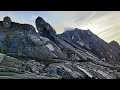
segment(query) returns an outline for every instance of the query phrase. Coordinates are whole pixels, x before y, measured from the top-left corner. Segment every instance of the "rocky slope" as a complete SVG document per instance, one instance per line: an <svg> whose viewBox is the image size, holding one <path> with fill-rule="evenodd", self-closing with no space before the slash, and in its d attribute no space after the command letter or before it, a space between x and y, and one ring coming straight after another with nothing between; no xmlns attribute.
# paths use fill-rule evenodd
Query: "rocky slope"
<svg viewBox="0 0 120 90"><path fill-rule="evenodd" d="M44 61L40 62L33 60L29 59L27 60L19 59L8 56L4 54L0 54L0 79L63 79L61 78L68 79L101 79L119 79L120 77L120 72L116 71L118 70L112 69L111 68L99 65L96 64L91 62L73 62L64 60L56 59L52 59L48 61Z"/></svg>
<svg viewBox="0 0 120 90"><path fill-rule="evenodd" d="M39 35L35 30L35 28L31 25L25 24L21 24L9 21L10 20L12 20L8 18L8 20L7 20L9 24L8 23L8 27L6 22L7 21L1 21L0 24L0 52L3 53L10 55L20 57L18 56L26 57L30 57L39 59L54 58L65 58L65 56L64 56L59 48L59 47L50 40L49 39ZM5 18L4 20L6 20Z"/></svg>
<svg viewBox="0 0 120 90"><path fill-rule="evenodd" d="M120 64L120 53L119 44L111 45L100 38L96 35L94 34L89 30L83 30L75 28L75 29L71 31L67 31L59 35L59 37L63 38L62 39L67 41L68 43L77 45L77 46L85 49L86 50L91 52L100 59L106 62L113 64L113 65Z"/></svg>
<svg viewBox="0 0 120 90"><path fill-rule="evenodd" d="M10 17L5 17L2 22L1 20L0 23L0 78L2 79L6 78L7 79L63 79L61 78L70 79L76 78L83 79L119 79L120 77L120 52L119 45L114 42L108 43L103 40L94 34L89 30L83 30L75 28L75 30L69 31L67 31L61 34L57 35L56 32L53 27L42 18L41 17L37 17L35 22L38 33L37 33L35 29L32 25L26 24L20 24L12 21Z"/></svg>

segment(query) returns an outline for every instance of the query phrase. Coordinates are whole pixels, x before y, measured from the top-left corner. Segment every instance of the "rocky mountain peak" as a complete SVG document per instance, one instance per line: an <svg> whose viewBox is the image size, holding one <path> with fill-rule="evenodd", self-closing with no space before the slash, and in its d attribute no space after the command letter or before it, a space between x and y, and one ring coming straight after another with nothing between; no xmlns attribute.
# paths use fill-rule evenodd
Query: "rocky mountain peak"
<svg viewBox="0 0 120 90"><path fill-rule="evenodd" d="M50 24L46 22L45 21L42 17L38 16L40 17L37 17L35 23L36 23L36 27L38 31L38 32L40 35L44 35L43 32L47 33L48 34L54 34L52 33L56 34L56 32Z"/></svg>
<svg viewBox="0 0 120 90"><path fill-rule="evenodd" d="M7 17L4 17L3 22L3 27L5 28L9 28L11 24L11 22L12 22L10 17L9 16L5 16Z"/></svg>
<svg viewBox="0 0 120 90"><path fill-rule="evenodd" d="M81 47L91 52L101 59L104 58L105 58L107 62L111 62L112 63L117 62L115 63L120 62L119 60L120 56L119 57L120 50L118 49L118 45L119 46L117 42L114 41L110 43L115 45L110 45L106 42L93 33L88 29L89 30L84 30L76 28L74 28L76 29L72 31L68 31L61 34L58 36L65 40L67 40L67 42L77 45L79 47ZM117 47L114 47L115 46Z"/></svg>
<svg viewBox="0 0 120 90"><path fill-rule="evenodd" d="M92 32L91 31L90 29L86 30L81 29L77 28L70 30L68 30L62 33L67 33L65 34L69 33L80 34L81 33L82 34L86 34L84 35L89 36L96 35Z"/></svg>
<svg viewBox="0 0 120 90"><path fill-rule="evenodd" d="M120 46L119 43L113 40L113 42L112 40L109 44L120 50Z"/></svg>
<svg viewBox="0 0 120 90"><path fill-rule="evenodd" d="M113 40L113 42L112 40L109 44L116 46L119 46L119 43Z"/></svg>
<svg viewBox="0 0 120 90"><path fill-rule="evenodd" d="M38 31L39 36L40 35L48 38L54 42L55 42L56 36L56 31L54 29L49 23L45 22L46 21L42 18L41 17L37 17L35 23L36 23L36 27Z"/></svg>
<svg viewBox="0 0 120 90"><path fill-rule="evenodd" d="M86 30L82 30L82 29L75 28L75 31L81 33L88 35L86 36L91 36L95 34L93 32L92 33L90 29Z"/></svg>
<svg viewBox="0 0 120 90"><path fill-rule="evenodd" d="M37 23L36 27L37 26L41 24L46 24L45 20L41 17L39 15L36 19L36 25Z"/></svg>

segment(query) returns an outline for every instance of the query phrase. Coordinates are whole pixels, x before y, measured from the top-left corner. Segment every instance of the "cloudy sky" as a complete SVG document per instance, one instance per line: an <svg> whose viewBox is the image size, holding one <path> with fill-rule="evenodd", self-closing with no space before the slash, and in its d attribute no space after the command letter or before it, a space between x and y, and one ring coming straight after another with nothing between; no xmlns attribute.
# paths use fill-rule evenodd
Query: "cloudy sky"
<svg viewBox="0 0 120 90"><path fill-rule="evenodd" d="M12 21L22 23L26 23L31 24L35 26L35 19L39 16L43 17L43 19L52 25L55 29L57 33L61 33L67 28L76 28L85 29L89 29L94 33L96 34L103 39L108 42L115 40L119 42L120 44L120 11L0 11L0 20L2 21L4 16L10 16L12 20Z"/></svg>

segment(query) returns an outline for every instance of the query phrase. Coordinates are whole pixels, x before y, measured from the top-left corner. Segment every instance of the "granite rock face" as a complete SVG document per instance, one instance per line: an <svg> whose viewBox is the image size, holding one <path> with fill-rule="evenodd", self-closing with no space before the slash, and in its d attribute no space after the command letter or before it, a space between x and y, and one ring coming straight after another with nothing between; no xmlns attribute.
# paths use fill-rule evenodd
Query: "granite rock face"
<svg viewBox="0 0 120 90"><path fill-rule="evenodd" d="M40 17L39 16L36 20L36 26L39 32L37 33L42 33L39 35L41 35L48 38L56 44L62 51L67 57L67 59L74 60L89 60L89 59L93 61L102 61L107 62L111 64L115 65L119 63L120 63L120 50L119 50L115 47L106 42L93 33L89 30L83 30L76 28L74 30L70 30L57 35L55 31L52 27L51 25L46 22Z"/></svg>
<svg viewBox="0 0 120 90"><path fill-rule="evenodd" d="M42 71L45 66L44 64L37 62L34 60L26 60L28 61L24 60L20 60L16 58L11 57L4 54L1 54L0 52L0 59L2 56L2 62L0 64L0 79L60 79L61 77L57 75L46 73Z"/></svg>
<svg viewBox="0 0 120 90"><path fill-rule="evenodd" d="M4 54L0 54L0 59L2 56L2 62L0 64L0 79L63 79L61 78L68 79L119 79L120 77L120 72L115 69L114 70L108 67L103 66L95 64L96 63L88 62L74 62L63 60L56 60L56 62L52 62L48 64L44 63L44 61L40 62L39 62L35 60L22 60L8 56ZM61 62L58 62L59 61Z"/></svg>
<svg viewBox="0 0 120 90"><path fill-rule="evenodd" d="M65 57L62 53L58 46L56 45L50 40L49 39L39 35L36 31L34 27L32 25L26 24L21 24L13 22L12 21L10 25L8 29L6 25L7 30L3 27L8 23L9 23L9 19L10 19L9 17L5 17L4 21L1 21L0 24L0 52L3 53L10 55L17 56L28 57L41 59L54 58L65 58Z"/></svg>
<svg viewBox="0 0 120 90"><path fill-rule="evenodd" d="M14 22L7 16L2 20L4 21L0 21L0 78L25 79L63 79L61 78L68 79L72 79L76 78L83 79L119 79L120 77L120 53L119 44L115 41L108 43L103 40L94 34L89 30L83 30L75 28L74 30L70 30L65 32L61 34L56 34L56 32L53 27L42 18L41 17L37 17L36 22L35 20L37 31L38 29L38 34L35 29L32 25L26 24L22 24Z"/></svg>
<svg viewBox="0 0 120 90"><path fill-rule="evenodd" d="M56 32L53 27L42 18L41 17L37 17L36 20L36 27L38 31L39 36L40 35L48 38L52 41L53 41L58 47L60 43L57 37Z"/></svg>
<svg viewBox="0 0 120 90"><path fill-rule="evenodd" d="M59 35L59 37L60 37L64 40L66 40L69 44L73 45L71 44L74 44L78 47L80 47L92 53L100 59L105 61L109 63L114 64L114 65L120 63L120 50L119 50L116 48L118 45L119 44L115 44L116 47L112 46L113 45L111 45L100 38L96 35L94 34L89 30L82 30L77 28L73 29L75 30L67 31Z"/></svg>
<svg viewBox="0 0 120 90"><path fill-rule="evenodd" d="M51 40L54 41L56 33L56 32L51 25L43 20L43 18L39 17L37 17L36 20L36 27L38 31L38 34L43 35L41 36L47 37Z"/></svg>
<svg viewBox="0 0 120 90"><path fill-rule="evenodd" d="M119 74L120 76L120 73L116 71L115 71L103 66L94 64L94 63L89 62L85 62L75 63L68 62L64 63L57 63L51 64L44 70L48 72L57 74L61 76L66 79L71 79L75 78L84 79L115 79L120 78Z"/></svg>
<svg viewBox="0 0 120 90"><path fill-rule="evenodd" d="M82 60L87 60L87 58L91 57L89 54L89 57L85 50L79 47L77 47L77 49L75 44L72 44L72 45L67 42L67 40L64 40L56 34L55 30L53 29L51 25L46 22L40 17L39 16L36 20L36 25L38 32L38 34L45 37L50 39L52 41L61 49L63 54L68 58L65 59L74 60L79 60L77 61Z"/></svg>

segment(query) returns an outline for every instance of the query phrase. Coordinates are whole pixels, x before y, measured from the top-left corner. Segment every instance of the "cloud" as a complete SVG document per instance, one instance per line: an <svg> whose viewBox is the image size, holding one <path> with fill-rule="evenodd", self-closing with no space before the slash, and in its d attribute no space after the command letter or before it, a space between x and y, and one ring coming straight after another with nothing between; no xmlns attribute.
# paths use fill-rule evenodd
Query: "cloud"
<svg viewBox="0 0 120 90"><path fill-rule="evenodd" d="M96 27L99 27L94 23L98 21L99 22L101 18L102 18L106 15L110 13L111 12L104 12L106 11L101 12L91 11L56 11L50 12L52 11L48 12L52 15L50 16L53 17L58 20L59 20L59 24L64 24L64 26L69 27L74 27L79 28L83 29L81 28L86 29L90 29L95 33L97 33L97 31L93 29Z"/></svg>
<svg viewBox="0 0 120 90"><path fill-rule="evenodd" d="M75 28L70 27L66 27L65 29L64 27L64 32L67 31L71 31L75 29Z"/></svg>
<svg viewBox="0 0 120 90"><path fill-rule="evenodd" d="M101 37L102 38L106 41L109 42L113 40L115 40L119 42L120 44L120 26L119 28L120 24L120 11L61 11L57 12L55 11L53 12L48 12L51 13L51 18L52 16L56 19L60 21L59 22L58 24L64 24L60 26L62 27L60 28L57 27L56 28L54 23L53 28L54 26L57 31L58 30L62 32L64 31L63 29L61 30L59 29L67 27L71 27L83 29L89 29L94 33Z"/></svg>
<svg viewBox="0 0 120 90"><path fill-rule="evenodd" d="M64 28L68 27L84 29L89 29L94 33L101 37L102 38L106 41L109 42L115 39L115 40L120 42L120 24L120 11L0 11L0 20L4 20L2 19L6 16L10 16L12 20L12 21L22 23L27 23L33 25L35 28L35 19L39 16L43 17L43 19L52 25L55 29L57 33L61 33L64 32Z"/></svg>

